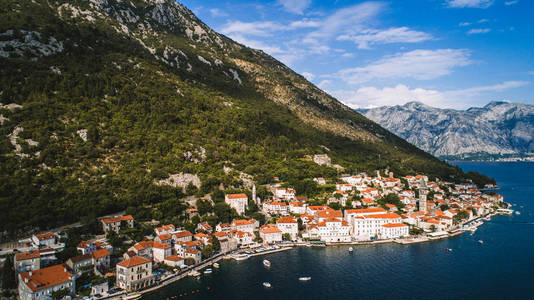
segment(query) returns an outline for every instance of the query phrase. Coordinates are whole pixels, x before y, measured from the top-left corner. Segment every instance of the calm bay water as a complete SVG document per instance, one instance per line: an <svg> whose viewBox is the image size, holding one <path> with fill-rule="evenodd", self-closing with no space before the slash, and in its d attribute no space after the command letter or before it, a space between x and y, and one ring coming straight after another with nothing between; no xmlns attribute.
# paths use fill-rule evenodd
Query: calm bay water
<svg viewBox="0 0 534 300"><path fill-rule="evenodd" d="M515 205L512 209L520 211L521 215L505 216L496 216L482 226L472 235L466 233L458 237L428 243L407 245L392 244L357 246L353 254L349 254L346 246L319 248L298 248L288 251L252 258L245 261L220 261L221 268L208 275L203 275L200 280L188 278L145 296L142 299L165 299L187 293L178 299L313 299L464 299L468 298L505 299L534 299L534 163L454 163L466 171L475 170L495 178L502 189L498 192L504 196L506 201ZM269 271L261 264L264 258L271 260L272 266ZM312 280L308 282L298 282L300 276L311 276ZM263 281L269 281L274 287L268 290L262 286ZM454 252L446 253L444 248L452 248ZM200 290L192 296L191 290ZM481 246L477 240L485 240Z"/></svg>

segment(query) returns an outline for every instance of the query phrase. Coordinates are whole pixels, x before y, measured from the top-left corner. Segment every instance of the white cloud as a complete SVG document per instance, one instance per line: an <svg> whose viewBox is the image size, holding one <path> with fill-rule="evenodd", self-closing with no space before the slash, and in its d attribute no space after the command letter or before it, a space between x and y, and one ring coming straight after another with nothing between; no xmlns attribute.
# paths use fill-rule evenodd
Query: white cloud
<svg viewBox="0 0 534 300"><path fill-rule="evenodd" d="M476 22L480 24L481 23L486 23L490 21L487 19L481 19Z"/></svg>
<svg viewBox="0 0 534 300"><path fill-rule="evenodd" d="M290 27L293 28L297 29L298 28L316 28L321 26L321 22L317 21L310 20L306 19L302 19L304 20L295 21L291 23L290 22Z"/></svg>
<svg viewBox="0 0 534 300"><path fill-rule="evenodd" d="M211 15L214 17L224 17L228 16L228 14L219 9L215 8L209 10Z"/></svg>
<svg viewBox="0 0 534 300"><path fill-rule="evenodd" d="M469 22L462 22L457 26L464 27L471 25L471 23Z"/></svg>
<svg viewBox="0 0 534 300"><path fill-rule="evenodd" d="M504 4L507 6L513 5L518 3L520 1L516 0L511 0L513 1L506 1Z"/></svg>
<svg viewBox="0 0 534 300"><path fill-rule="evenodd" d="M370 21L382 11L386 4L379 2L365 2L360 4L337 10L337 11L323 20L322 25L319 29L310 33L305 40L310 43L318 42L318 39L329 39L344 33L347 34L353 33L358 31L364 29L364 24Z"/></svg>
<svg viewBox="0 0 534 300"><path fill-rule="evenodd" d="M317 85L320 89L324 89L332 83L330 80L323 80Z"/></svg>
<svg viewBox="0 0 534 300"><path fill-rule="evenodd" d="M483 34L488 33L492 30L488 28L478 28L476 29L472 29L467 32L468 35L477 34Z"/></svg>
<svg viewBox="0 0 534 300"><path fill-rule="evenodd" d="M309 72L301 72L303 73L299 73L303 76L309 81L313 80L315 77L315 75Z"/></svg>
<svg viewBox="0 0 534 300"><path fill-rule="evenodd" d="M459 96L463 97L476 96L481 94L485 92L501 92L513 88L517 88L528 84L530 82L524 81L505 81L505 82L498 84L485 86L481 86L464 89L451 91L448 91L447 94L451 96Z"/></svg>
<svg viewBox="0 0 534 300"><path fill-rule="evenodd" d="M347 40L352 41L357 44L359 49L369 49L370 45L375 44L405 43L416 43L432 39L431 35L423 32L411 30L407 27L397 27L395 28L390 28L385 30L367 29L362 31L355 35L343 35L337 38L340 40Z"/></svg>
<svg viewBox="0 0 534 300"><path fill-rule="evenodd" d="M467 7L472 8L487 8L493 4L494 0L447 0L447 3L449 7L456 8L463 8Z"/></svg>
<svg viewBox="0 0 534 300"><path fill-rule="evenodd" d="M262 22L250 22L232 21L224 26L220 31L224 34L244 34L258 36L269 36L275 31L283 30L285 27L279 24L270 21Z"/></svg>
<svg viewBox="0 0 534 300"><path fill-rule="evenodd" d="M383 106L403 105L408 102L415 101L421 102L431 106L445 108L464 108L472 106L473 100L477 100L476 98L489 92L501 92L506 90L523 86L529 83L522 81L507 81L502 83L493 85L474 87L466 89L442 91L420 88L410 89L407 85L399 84L394 87L385 87L381 89L374 87L363 87L353 91L342 90L338 91L331 91L331 94L352 108L367 108ZM485 98L483 102L488 102Z"/></svg>
<svg viewBox="0 0 534 300"><path fill-rule="evenodd" d="M283 6L286 11L297 14L301 15L306 8L308 8L311 3L311 0L278 0L277 3Z"/></svg>
<svg viewBox="0 0 534 300"><path fill-rule="evenodd" d="M334 75L351 84L360 84L373 79L394 78L412 78L420 80L427 80L450 74L453 68L468 65L472 62L468 59L470 55L469 51L462 49L439 49L435 50L414 50L409 52L399 53L389 56L363 67L344 69Z"/></svg>
<svg viewBox="0 0 534 300"><path fill-rule="evenodd" d="M444 102L443 94L434 90L428 90L420 88L412 89L404 85L400 84L394 87L384 87L382 90L374 87L362 87L355 91L333 91L331 92L334 96L347 105L353 108L369 108L383 106L401 105L408 102L415 101L423 102L432 105L438 105Z"/></svg>

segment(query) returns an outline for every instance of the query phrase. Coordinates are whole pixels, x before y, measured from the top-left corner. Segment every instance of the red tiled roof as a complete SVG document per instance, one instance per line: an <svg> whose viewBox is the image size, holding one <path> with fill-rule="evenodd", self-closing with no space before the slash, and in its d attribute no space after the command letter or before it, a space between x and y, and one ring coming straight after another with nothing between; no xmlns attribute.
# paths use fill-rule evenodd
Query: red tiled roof
<svg viewBox="0 0 534 300"><path fill-rule="evenodd" d="M287 217L283 217L277 220L276 223L297 223L297 219L296 221L295 217L291 216L285 216Z"/></svg>
<svg viewBox="0 0 534 300"><path fill-rule="evenodd" d="M72 274L67 271L65 265L57 265L20 274L21 281L33 291L37 291L49 288L70 281ZM25 279L29 279L27 283L25 283ZM30 277L30 272L33 274Z"/></svg>
<svg viewBox="0 0 534 300"><path fill-rule="evenodd" d="M171 255L167 257L166 256L165 260L177 262L178 261L184 260L185 259L181 257L176 255Z"/></svg>
<svg viewBox="0 0 534 300"><path fill-rule="evenodd" d="M182 231L174 234L174 235L176 238L180 238L192 236L192 233L186 230L187 231Z"/></svg>
<svg viewBox="0 0 534 300"><path fill-rule="evenodd" d="M233 199L248 198L246 194L242 193L238 194L228 194L225 196L229 199Z"/></svg>
<svg viewBox="0 0 534 300"><path fill-rule="evenodd" d="M25 260L39 258L40 256L40 252L37 250L33 250L35 251L30 251L21 253L17 253L15 256L16 261L21 261Z"/></svg>
<svg viewBox="0 0 534 300"><path fill-rule="evenodd" d="M92 254L93 258L98 259L106 256L110 256L112 254L106 249L101 249L94 251Z"/></svg>
<svg viewBox="0 0 534 300"><path fill-rule="evenodd" d="M400 223L390 223L382 225L383 227L390 228L403 227L407 227L407 225Z"/></svg>
<svg viewBox="0 0 534 300"><path fill-rule="evenodd" d="M126 216L122 216L111 218L107 218L100 220L103 222L107 224L116 222L132 220L134 219L133 216L129 215L124 215Z"/></svg>
<svg viewBox="0 0 534 300"><path fill-rule="evenodd" d="M121 262L117 263L117 265L128 268L131 267L150 262L148 259L138 256L134 256L134 257L127 259Z"/></svg>
<svg viewBox="0 0 534 300"><path fill-rule="evenodd" d="M38 234L35 236L39 239L37 240L43 240L56 238L58 236L54 233L45 233L43 234Z"/></svg>
<svg viewBox="0 0 534 300"><path fill-rule="evenodd" d="M385 213L386 211L385 209L378 207L374 208L358 209L350 209L345 211L346 214L359 214L374 213L381 212Z"/></svg>

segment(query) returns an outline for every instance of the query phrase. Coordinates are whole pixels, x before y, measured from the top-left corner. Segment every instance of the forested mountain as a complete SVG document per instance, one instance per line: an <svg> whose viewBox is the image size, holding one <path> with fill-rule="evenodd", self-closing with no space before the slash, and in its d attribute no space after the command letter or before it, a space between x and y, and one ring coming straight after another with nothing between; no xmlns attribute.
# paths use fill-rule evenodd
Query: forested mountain
<svg viewBox="0 0 534 300"><path fill-rule="evenodd" d="M432 107L416 102L411 102L401 106L383 107L359 111L372 120L373 120L417 146L439 157L450 159L487 159L513 156L518 157L534 152L534 105L504 102L492 102L483 107L476 107L465 110L442 109Z"/></svg>
<svg viewBox="0 0 534 300"><path fill-rule="evenodd" d="M13 231L31 226L50 227L125 209L135 212L139 218L183 218L184 194L205 194L221 188L240 188L252 179L258 184L268 183L273 176L279 176L296 187L298 193L312 196L315 191L314 176L335 177L336 169L315 164L304 157L325 152L348 173L388 167L398 175L423 172L445 179L461 180L465 174L415 147L337 101L267 54L245 47L211 30L182 5L170 0L57 0L3 0L0 9L0 193L0 231Z"/></svg>

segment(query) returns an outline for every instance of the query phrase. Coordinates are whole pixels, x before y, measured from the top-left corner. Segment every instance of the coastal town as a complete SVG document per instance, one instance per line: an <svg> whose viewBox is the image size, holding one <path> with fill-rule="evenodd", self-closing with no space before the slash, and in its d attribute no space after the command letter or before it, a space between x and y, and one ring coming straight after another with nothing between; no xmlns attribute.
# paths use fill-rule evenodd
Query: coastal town
<svg viewBox="0 0 534 300"><path fill-rule="evenodd" d="M201 270L210 273L220 259L244 260L252 256L287 250L297 246L312 246L351 245L393 242L404 244L428 241L458 235L465 231L473 231L486 219L497 213L508 214L512 213L503 197L491 191L496 186L488 186L486 191L469 182L455 183L430 178L422 173L398 177L387 169L371 174L344 174L334 178L313 178L314 185L324 188L319 200L298 195L295 189L285 183L283 178L273 178L270 184L263 186L263 199L258 196L256 186L238 193L224 193L224 203L236 217L229 223L213 223L213 212L201 213L198 203L213 205L210 193L189 204L186 213L187 224L164 224L157 220L139 221L132 215L122 213L100 218L96 221L100 234L84 234L75 245L75 251L64 254L74 238L65 230L37 233L19 241L10 249L2 249L3 267L8 269L7 256L12 255L12 265L19 299L57 299L72 297L88 299L131 299L187 276L201 276ZM319 164L330 163L327 155L315 155L314 160ZM256 206L258 219L248 216L252 206ZM142 226L143 232L134 237L130 234Z"/></svg>

